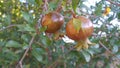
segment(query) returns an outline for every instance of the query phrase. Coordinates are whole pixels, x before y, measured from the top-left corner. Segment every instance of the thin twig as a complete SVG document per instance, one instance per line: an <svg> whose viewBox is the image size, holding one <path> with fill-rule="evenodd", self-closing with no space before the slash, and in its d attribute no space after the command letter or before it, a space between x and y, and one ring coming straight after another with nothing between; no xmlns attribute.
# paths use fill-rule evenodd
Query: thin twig
<svg viewBox="0 0 120 68"><path fill-rule="evenodd" d="M10 28L18 25L14 24L11 24L13 25L10 25L0 29L0 31L2 31L9 28Z"/></svg>
<svg viewBox="0 0 120 68"><path fill-rule="evenodd" d="M64 68L67 68L65 61L64 63Z"/></svg>
<svg viewBox="0 0 120 68"><path fill-rule="evenodd" d="M100 40L99 43L104 49L105 49L113 56L119 60L120 62L120 58L119 58L108 49Z"/></svg>
<svg viewBox="0 0 120 68"><path fill-rule="evenodd" d="M34 41L34 43L35 43L41 47L41 48L45 49L45 48L40 42Z"/></svg>
<svg viewBox="0 0 120 68"><path fill-rule="evenodd" d="M23 61L26 56L26 55L28 52L34 40L35 36L33 36L29 43L29 46L24 53L18 64L20 67L21 68L23 68L22 63ZM17 68L17 67L16 66L16 68Z"/></svg>
<svg viewBox="0 0 120 68"><path fill-rule="evenodd" d="M60 12L62 9L62 5L61 7L62 0L60 0L56 9L57 12Z"/></svg>
<svg viewBox="0 0 120 68"><path fill-rule="evenodd" d="M48 0L44 0L43 11L47 11L48 9Z"/></svg>
<svg viewBox="0 0 120 68"><path fill-rule="evenodd" d="M106 0L112 4L119 6L120 6L120 4L114 2L110 0Z"/></svg>
<svg viewBox="0 0 120 68"><path fill-rule="evenodd" d="M99 44L110 53L112 54L112 52L104 45L103 44L100 40L99 43Z"/></svg>

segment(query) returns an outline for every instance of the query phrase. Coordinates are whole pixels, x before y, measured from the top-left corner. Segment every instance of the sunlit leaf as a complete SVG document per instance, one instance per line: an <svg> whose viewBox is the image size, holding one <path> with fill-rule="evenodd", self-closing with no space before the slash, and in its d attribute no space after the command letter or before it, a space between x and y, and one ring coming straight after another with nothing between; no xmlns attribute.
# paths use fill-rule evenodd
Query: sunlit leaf
<svg viewBox="0 0 120 68"><path fill-rule="evenodd" d="M40 30L40 32L44 32L47 28L47 26L43 27L41 27Z"/></svg>
<svg viewBox="0 0 120 68"><path fill-rule="evenodd" d="M42 3L42 0L35 0L35 2L39 5L43 4Z"/></svg>
<svg viewBox="0 0 120 68"><path fill-rule="evenodd" d="M23 68L30 68L30 64L26 64L28 65L23 65Z"/></svg>
<svg viewBox="0 0 120 68"><path fill-rule="evenodd" d="M57 6L58 4L54 2L50 2L49 5L49 6L52 10L56 8L57 8Z"/></svg>
<svg viewBox="0 0 120 68"><path fill-rule="evenodd" d="M115 53L117 53L119 49L118 50L118 46L113 46L112 52Z"/></svg>
<svg viewBox="0 0 120 68"><path fill-rule="evenodd" d="M41 38L41 43L46 46L48 46L52 44L52 41L50 40L51 39L46 36L41 35L40 38L41 36L40 40Z"/></svg>
<svg viewBox="0 0 120 68"><path fill-rule="evenodd" d="M43 56L42 56L44 52L45 51L40 48L36 48L32 50L32 55L40 62L44 61L43 60Z"/></svg>
<svg viewBox="0 0 120 68"><path fill-rule="evenodd" d="M110 16L108 19L108 21L112 21L114 17L115 16Z"/></svg>
<svg viewBox="0 0 120 68"><path fill-rule="evenodd" d="M32 14L27 13L29 12L24 12L22 11L23 18L29 23L33 23L33 18Z"/></svg>
<svg viewBox="0 0 120 68"><path fill-rule="evenodd" d="M27 0L27 2L31 4L35 4L35 0Z"/></svg>
<svg viewBox="0 0 120 68"><path fill-rule="evenodd" d="M12 47L17 48L21 47L21 44L16 41L12 40L9 40L6 44L5 46L8 47Z"/></svg>
<svg viewBox="0 0 120 68"><path fill-rule="evenodd" d="M119 58L120 60L120 52L117 56L117 58Z"/></svg>
<svg viewBox="0 0 120 68"><path fill-rule="evenodd" d="M27 35L23 34L21 37L21 40L22 38L25 42L29 42L29 37Z"/></svg>
<svg viewBox="0 0 120 68"><path fill-rule="evenodd" d="M87 63L88 62L89 62L91 58L89 53L85 51L81 51Z"/></svg>
<svg viewBox="0 0 120 68"><path fill-rule="evenodd" d="M20 25L16 26L20 29L17 31L35 31L35 29L29 25L27 24L25 25Z"/></svg>
<svg viewBox="0 0 120 68"><path fill-rule="evenodd" d="M101 16L102 12L102 3L98 3L96 8L95 9L95 13L97 16Z"/></svg>
<svg viewBox="0 0 120 68"><path fill-rule="evenodd" d="M11 16L10 15L6 15L4 19L4 20L7 25L11 24Z"/></svg>
<svg viewBox="0 0 120 68"><path fill-rule="evenodd" d="M88 49L86 50L92 57L95 52L91 49Z"/></svg>
<svg viewBox="0 0 120 68"><path fill-rule="evenodd" d="M72 0L72 7L74 11L75 13L76 11L76 9L80 1L81 0Z"/></svg>

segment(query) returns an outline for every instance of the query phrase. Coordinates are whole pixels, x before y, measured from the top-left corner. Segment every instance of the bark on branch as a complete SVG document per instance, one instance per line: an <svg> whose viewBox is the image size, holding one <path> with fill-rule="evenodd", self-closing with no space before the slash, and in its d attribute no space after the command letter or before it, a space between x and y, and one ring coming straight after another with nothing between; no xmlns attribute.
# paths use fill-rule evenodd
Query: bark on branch
<svg viewBox="0 0 120 68"><path fill-rule="evenodd" d="M0 29L0 31L2 31L9 28L10 28L18 25L14 24L11 24L13 25L10 25Z"/></svg>
<svg viewBox="0 0 120 68"><path fill-rule="evenodd" d="M23 68L23 67L22 63L28 52L35 38L35 36L33 36L30 41L29 44L29 46L24 53L17 66L16 67L16 68L21 67L19 68Z"/></svg>
<svg viewBox="0 0 120 68"><path fill-rule="evenodd" d="M106 0L112 4L117 5L115 6L120 6L120 4L114 2L110 0Z"/></svg>

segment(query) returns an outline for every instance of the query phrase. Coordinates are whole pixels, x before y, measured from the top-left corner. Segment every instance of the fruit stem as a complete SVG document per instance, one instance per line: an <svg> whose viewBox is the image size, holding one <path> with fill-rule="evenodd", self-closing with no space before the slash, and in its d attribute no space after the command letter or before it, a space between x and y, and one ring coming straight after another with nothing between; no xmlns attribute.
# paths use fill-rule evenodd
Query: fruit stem
<svg viewBox="0 0 120 68"><path fill-rule="evenodd" d="M43 10L46 11L47 11L48 7L48 0L44 0Z"/></svg>
<svg viewBox="0 0 120 68"><path fill-rule="evenodd" d="M62 5L61 7L62 0L60 0L60 1L56 10L56 12L60 12L62 9Z"/></svg>
<svg viewBox="0 0 120 68"><path fill-rule="evenodd" d="M74 18L76 18L76 15L72 9L71 12L71 13Z"/></svg>
<svg viewBox="0 0 120 68"><path fill-rule="evenodd" d="M62 9L62 7L60 5L56 10L56 12L60 12Z"/></svg>

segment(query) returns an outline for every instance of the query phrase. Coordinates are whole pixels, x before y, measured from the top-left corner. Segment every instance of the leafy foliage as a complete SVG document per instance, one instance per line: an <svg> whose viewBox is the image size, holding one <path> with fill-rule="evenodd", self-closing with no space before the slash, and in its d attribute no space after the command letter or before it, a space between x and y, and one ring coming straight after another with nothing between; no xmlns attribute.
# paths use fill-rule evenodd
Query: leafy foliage
<svg viewBox="0 0 120 68"><path fill-rule="evenodd" d="M1 0L0 3L0 68L12 68L17 67L18 63L21 59L21 58L27 49L29 48L29 50L26 54L24 59L23 60L22 64L24 68L75 68L100 68L104 67L105 68L109 68L112 66L120 67L120 60L119 62L120 56L120 25L114 25L114 22L111 22L115 19L120 19L120 9L119 5L110 3L109 5L108 1L102 0L96 3L96 5L94 6L86 7L88 6L83 3L87 1L85 0L50 0L46 3L42 0ZM65 32L65 28L66 22L70 21L71 13L68 11L73 9L76 14L80 15L84 15L90 18L94 24L94 32L90 39L93 42L97 44L95 46L91 46L87 49L84 49L80 51L79 52L73 49L73 48L76 43L76 42L72 43L68 43L62 39L55 40L54 37L57 35L49 35L45 34L46 27L41 27L40 24L42 17L45 13L56 10L60 3L63 9L60 13L65 17L65 23L60 32L63 33ZM109 6L112 8L111 9L110 13L106 16L102 15L105 9L105 6ZM31 44L31 40L34 35L35 35L35 39L34 39ZM118 4L119 0L114 0L116 4L117 2ZM86 11L82 11L83 7ZM36 33L40 30L40 34ZM76 27L79 24L75 24ZM43 9L47 8L47 10ZM71 7L72 4L72 9ZM80 28L75 28L78 29Z"/></svg>

